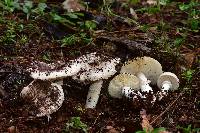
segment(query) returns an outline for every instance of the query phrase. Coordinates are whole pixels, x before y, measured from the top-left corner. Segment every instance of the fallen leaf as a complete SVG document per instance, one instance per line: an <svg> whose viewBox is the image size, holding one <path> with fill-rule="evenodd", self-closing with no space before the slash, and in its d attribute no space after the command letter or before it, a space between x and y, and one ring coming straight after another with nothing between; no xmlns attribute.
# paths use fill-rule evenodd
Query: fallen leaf
<svg viewBox="0 0 200 133"><path fill-rule="evenodd" d="M151 126L147 117L146 110L142 109L140 112L140 115L142 119L141 127L142 125L143 130L147 130L145 131L150 132L153 130L153 127Z"/></svg>
<svg viewBox="0 0 200 133"><path fill-rule="evenodd" d="M107 131L108 129L107 133L121 133L114 128L115 127L110 126L106 126Z"/></svg>
<svg viewBox="0 0 200 133"><path fill-rule="evenodd" d="M146 3L150 5L157 5L157 0L147 0L147 2Z"/></svg>
<svg viewBox="0 0 200 133"><path fill-rule="evenodd" d="M78 0L65 0L62 4L64 9L65 9L69 12L73 12L83 10L85 9L84 6L79 3Z"/></svg>

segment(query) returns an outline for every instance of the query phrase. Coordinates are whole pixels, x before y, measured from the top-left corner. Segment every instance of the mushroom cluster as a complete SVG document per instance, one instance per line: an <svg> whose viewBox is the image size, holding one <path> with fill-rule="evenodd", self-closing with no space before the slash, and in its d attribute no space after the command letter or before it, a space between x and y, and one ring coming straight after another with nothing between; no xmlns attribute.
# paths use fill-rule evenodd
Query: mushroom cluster
<svg viewBox="0 0 200 133"><path fill-rule="evenodd" d="M179 80L176 75L170 72L165 72L163 73L161 64L156 60L150 57L149 57L143 56L145 57L137 57L136 59L130 60L122 66L120 73L122 73L113 78L110 83L108 89L108 91L111 97L116 98L122 98L122 96L124 96L128 98L135 98L138 96L143 99L145 100L146 96L144 95L148 94L146 95L150 94L153 95L152 99L152 103L156 101L157 94L155 95L153 94L153 90L150 84L154 85L158 84L156 85L162 90L158 92L159 96L158 99L161 100L163 96L166 96L168 90L174 90L178 88L179 86ZM139 92L141 91L142 93Z"/></svg>
<svg viewBox="0 0 200 133"><path fill-rule="evenodd" d="M92 83L89 90L86 102L86 108L95 108L98 100L103 82L103 79L107 79L113 75L117 72L115 67L119 62L121 58L112 58L107 56L101 55L97 55L97 53L91 53L82 56L74 60L72 60L66 63L48 64L42 62L38 62L34 63L33 62L34 66L27 69L30 73L30 75L34 80L27 86L23 88L20 95L25 101L29 101L35 106L37 111L36 115L37 117L46 116L50 119L50 114L57 111L61 107L64 100L64 93L62 87L62 79L71 76L75 80L80 82L84 82L88 81ZM54 83L53 81L59 81ZM55 65L59 64L58 67Z"/></svg>

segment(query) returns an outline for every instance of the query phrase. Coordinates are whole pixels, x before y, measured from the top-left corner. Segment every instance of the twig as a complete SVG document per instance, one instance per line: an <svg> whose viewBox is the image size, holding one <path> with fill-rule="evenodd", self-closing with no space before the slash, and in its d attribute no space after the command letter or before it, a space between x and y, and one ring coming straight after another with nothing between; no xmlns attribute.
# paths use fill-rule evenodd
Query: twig
<svg viewBox="0 0 200 133"><path fill-rule="evenodd" d="M152 124L166 112L170 109L173 104L174 106L174 104L180 97L183 93L181 92L178 96L166 109L158 116L151 122L149 123Z"/></svg>

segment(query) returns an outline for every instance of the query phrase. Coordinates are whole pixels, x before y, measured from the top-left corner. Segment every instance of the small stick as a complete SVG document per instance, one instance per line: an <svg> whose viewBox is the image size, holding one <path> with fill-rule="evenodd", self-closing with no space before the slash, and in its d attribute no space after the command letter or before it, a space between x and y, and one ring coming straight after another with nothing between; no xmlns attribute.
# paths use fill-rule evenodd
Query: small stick
<svg viewBox="0 0 200 133"><path fill-rule="evenodd" d="M174 106L174 104L180 97L183 93L181 92L178 96L166 109L158 116L151 122L150 121L150 126L152 124L166 112L170 109L173 104Z"/></svg>

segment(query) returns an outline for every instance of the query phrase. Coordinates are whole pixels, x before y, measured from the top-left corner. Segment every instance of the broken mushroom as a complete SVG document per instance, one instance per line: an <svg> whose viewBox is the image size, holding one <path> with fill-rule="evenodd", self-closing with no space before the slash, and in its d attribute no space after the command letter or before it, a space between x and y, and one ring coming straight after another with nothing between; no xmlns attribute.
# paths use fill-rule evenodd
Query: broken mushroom
<svg viewBox="0 0 200 133"><path fill-rule="evenodd" d="M31 103L32 110L34 111L34 115L37 117L47 116L49 120L51 114L55 112L61 107L64 100L64 94L63 90L61 86L55 83L53 83L49 81L37 80L33 80L28 86L24 87L20 94L21 97L27 102Z"/></svg>
<svg viewBox="0 0 200 133"><path fill-rule="evenodd" d="M150 57L149 57L143 56L145 57L139 57L133 60L128 61L125 65L122 66L120 74L121 73L129 73L137 76L140 80L140 87L142 92L148 92L152 91L152 89L149 84L151 82L152 84L156 84L158 77L163 73L162 71L162 67L160 63L156 60Z"/></svg>
<svg viewBox="0 0 200 133"><path fill-rule="evenodd" d="M135 76L131 74L127 74L124 73L120 74L116 76L111 80L109 84L108 91L111 97L116 98L122 98L124 96L130 98L132 94L136 93L134 91L134 90L138 90L140 89L139 84L139 79Z"/></svg>

